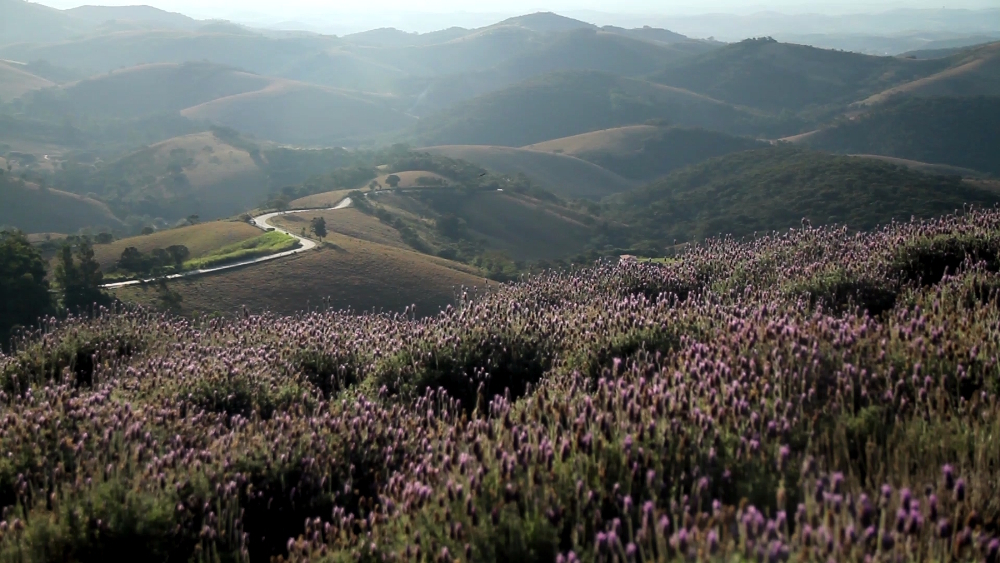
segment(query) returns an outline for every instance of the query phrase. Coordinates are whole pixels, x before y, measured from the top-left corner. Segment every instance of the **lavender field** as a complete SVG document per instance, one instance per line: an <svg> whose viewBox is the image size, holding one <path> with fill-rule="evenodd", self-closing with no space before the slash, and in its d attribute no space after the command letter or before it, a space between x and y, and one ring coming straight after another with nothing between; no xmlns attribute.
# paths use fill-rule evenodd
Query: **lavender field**
<svg viewBox="0 0 1000 563"><path fill-rule="evenodd" d="M689 249L666 264L625 264L543 275L487 292L471 290L440 315L357 315L332 311L285 317L264 315L196 322L145 311L104 311L95 319L50 320L40 332L21 336L12 355L0 357L0 561L388 561L403 562L860 561L1000 561L1000 210L971 210L927 222L903 222L860 235L843 228L798 229L745 240L712 240Z"/></svg>

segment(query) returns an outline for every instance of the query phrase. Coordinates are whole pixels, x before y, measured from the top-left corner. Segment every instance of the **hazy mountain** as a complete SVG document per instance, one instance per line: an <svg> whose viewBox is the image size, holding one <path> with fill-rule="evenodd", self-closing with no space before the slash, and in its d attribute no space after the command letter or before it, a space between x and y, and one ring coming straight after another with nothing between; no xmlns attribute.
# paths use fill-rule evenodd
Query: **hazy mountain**
<svg viewBox="0 0 1000 563"><path fill-rule="evenodd" d="M581 29L597 29L596 25L560 15L550 12L540 12L536 13L509 18L498 23L496 26L516 26L542 33L559 32Z"/></svg>
<svg viewBox="0 0 1000 563"><path fill-rule="evenodd" d="M899 97L928 96L965 96L1000 95L1000 41L966 51L960 52L943 59L932 60L949 63L949 67L942 71L901 84L869 97L860 102L860 106L869 106L885 102L891 99Z"/></svg>
<svg viewBox="0 0 1000 563"><path fill-rule="evenodd" d="M69 15L94 24L100 24L110 21L125 21L144 22L164 28L193 29L199 25L199 21L179 13L169 12L153 7L144 5L138 6L104 6L84 5L64 11Z"/></svg>
<svg viewBox="0 0 1000 563"><path fill-rule="evenodd" d="M62 11L39 4L27 2L23 0L0 0L0 45L19 42L50 42L63 40L80 33L91 26L88 22L72 16Z"/></svg>

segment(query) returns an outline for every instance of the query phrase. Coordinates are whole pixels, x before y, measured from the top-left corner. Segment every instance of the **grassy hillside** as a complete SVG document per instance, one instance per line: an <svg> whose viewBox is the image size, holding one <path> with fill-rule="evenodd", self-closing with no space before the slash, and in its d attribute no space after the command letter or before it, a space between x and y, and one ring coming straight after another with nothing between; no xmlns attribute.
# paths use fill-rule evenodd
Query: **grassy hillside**
<svg viewBox="0 0 1000 563"><path fill-rule="evenodd" d="M874 159L905 167L914 170L928 174L943 176L960 176L966 179L987 179L987 174L976 170L954 166L941 164L932 164L918 161L880 155L862 154L853 154L852 157Z"/></svg>
<svg viewBox="0 0 1000 563"><path fill-rule="evenodd" d="M136 66L92 77L34 97L29 105L28 111L36 113L75 114L82 117L105 116L128 118L168 112L176 112L218 98L262 89L272 83L272 79L237 70L226 66L209 63L186 62L182 63L161 63Z"/></svg>
<svg viewBox="0 0 1000 563"><path fill-rule="evenodd" d="M0 179L0 225L14 227L29 233L53 232L60 233L75 233L81 229L109 230L121 228L122 224L111 212L105 204L90 198L50 188L42 188L37 185L10 178L5 169Z"/></svg>
<svg viewBox="0 0 1000 563"><path fill-rule="evenodd" d="M414 122L414 118L392 109L382 100L352 92L288 81L278 81L261 90L217 99L182 111L182 115L191 119L203 119L261 137L280 142L307 144L320 144L340 141L354 137L369 136L406 128Z"/></svg>
<svg viewBox="0 0 1000 563"><path fill-rule="evenodd" d="M671 127L661 127L645 125L624 127L592 132L544 142L526 147L530 149L573 156L588 161L629 179L641 181L649 181L676 169L714 157L744 150L763 147L763 143L755 140L697 128Z"/></svg>
<svg viewBox="0 0 1000 563"><path fill-rule="evenodd" d="M447 145L418 149L426 152L468 161L501 174L511 175L524 174L540 187L564 198L573 199L600 199L608 195L629 189L633 186L628 180L586 161L570 156L509 147L466 145Z"/></svg>
<svg viewBox="0 0 1000 563"><path fill-rule="evenodd" d="M882 155L936 164L944 164L1000 174L1000 96L965 98L923 98L901 99L879 107L849 120L842 120L832 127L820 131L801 140L805 145L834 152Z"/></svg>
<svg viewBox="0 0 1000 563"><path fill-rule="evenodd" d="M893 220L908 221L911 216L928 217L961 209L966 203L990 207L1000 200L999 195L973 187L956 177L931 176L880 161L832 155L788 147L774 147L728 155L679 170L648 186L618 197L615 202L615 216L636 229L635 236L669 245L673 240L686 241L729 233L737 237L800 226L801 218L808 218L814 226L831 223L845 224L852 229L867 229Z"/></svg>
<svg viewBox="0 0 1000 563"><path fill-rule="evenodd" d="M244 306L250 310L295 313L309 307L320 307L326 304L336 308L349 308L359 311L400 311L414 304L420 314L433 314L452 302L459 286L483 285L483 278L463 271L464 266L407 250L360 240L332 233L326 240L335 246L245 268L171 283L170 287L182 296L182 313L208 312L237 313ZM133 287L116 290L115 295L123 300L152 304L158 298L155 288Z"/></svg>
<svg viewBox="0 0 1000 563"><path fill-rule="evenodd" d="M884 103L898 97L927 96L1000 96L1000 41L967 51L960 52L947 58L951 65L946 70L893 87L866 98L857 105L868 106Z"/></svg>
<svg viewBox="0 0 1000 563"><path fill-rule="evenodd" d="M673 63L652 77L653 81L694 91L731 103L773 111L797 111L812 107L848 104L892 86L942 71L951 64L945 60L916 60L888 57L878 57L777 42L770 39L748 40Z"/></svg>
<svg viewBox="0 0 1000 563"><path fill-rule="evenodd" d="M55 84L48 80L30 73L23 65L0 60L0 101L9 102L29 92L53 86Z"/></svg>
<svg viewBox="0 0 1000 563"><path fill-rule="evenodd" d="M256 207L266 196L269 184L260 155L256 153L251 155L247 147L231 145L210 132L177 137L138 151L105 166L93 174L87 181L97 189L104 188L99 194L108 201L114 201L123 214L146 215L174 220L197 214L206 220L233 215Z"/></svg>
<svg viewBox="0 0 1000 563"><path fill-rule="evenodd" d="M586 132L626 125L640 124L652 119L665 119L677 124L723 129L739 128L740 122L751 118L748 114L724 103L691 92L598 72L580 71L547 74L500 91L481 96L421 120L412 131L411 136L422 145L467 144L521 146Z"/></svg>
<svg viewBox="0 0 1000 563"><path fill-rule="evenodd" d="M293 233L300 233L304 228L308 236L312 237L310 229L310 223L313 218L320 217L324 219L328 232L342 235L355 239L403 249L412 250L400 234L398 230L375 217L353 208L295 213L276 217L270 222Z"/></svg>
<svg viewBox="0 0 1000 563"><path fill-rule="evenodd" d="M81 32L88 27L87 23L64 12L41 4L19 0L0 0L0 14L3 14L3 20L0 24L0 46L10 43L27 42L49 42L63 40Z"/></svg>
<svg viewBox="0 0 1000 563"><path fill-rule="evenodd" d="M164 249L176 245L186 246L190 252L190 258L194 259L203 257L227 246L245 241L261 235L261 230L246 223L233 221L214 221L159 231L150 234L124 238L110 244L94 246L95 256L105 271L110 270L118 260L125 248L134 247L144 254L148 254L156 248Z"/></svg>

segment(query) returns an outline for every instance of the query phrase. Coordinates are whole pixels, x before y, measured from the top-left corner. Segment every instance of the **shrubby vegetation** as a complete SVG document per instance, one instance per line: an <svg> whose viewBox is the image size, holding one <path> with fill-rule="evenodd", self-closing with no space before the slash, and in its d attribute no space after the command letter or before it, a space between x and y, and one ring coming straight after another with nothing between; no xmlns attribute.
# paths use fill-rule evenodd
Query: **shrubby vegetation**
<svg viewBox="0 0 1000 563"><path fill-rule="evenodd" d="M719 157L675 172L648 186L617 197L612 214L635 229L632 236L670 245L673 240L684 242L725 234L741 237L800 225L804 217L813 225L840 223L854 229L868 229L895 219L924 218L961 209L965 203L992 206L999 200L996 194L970 186L957 177L932 176L880 161L832 155L784 146L780 146Z"/></svg>
<svg viewBox="0 0 1000 563"><path fill-rule="evenodd" d="M464 292L454 306L434 316L316 312L291 317L251 316L193 322L141 311L104 311L98 318L47 322L43 330L20 338L12 355L0 357L0 450L11 454L0 459L0 558L94 560L128 554L165 560L298 561L579 561L788 560L997 561L1000 524L1000 458L999 211L989 210L890 225L862 235L838 227L797 229L742 242L726 237L691 246L668 264L625 264L543 275L481 293Z"/></svg>
<svg viewBox="0 0 1000 563"><path fill-rule="evenodd" d="M1000 175L1000 97L984 97L952 98L948 97L928 98L916 97L897 100L863 114L854 119L845 119L805 141L810 145L823 150L846 153L883 155L938 164L947 164Z"/></svg>

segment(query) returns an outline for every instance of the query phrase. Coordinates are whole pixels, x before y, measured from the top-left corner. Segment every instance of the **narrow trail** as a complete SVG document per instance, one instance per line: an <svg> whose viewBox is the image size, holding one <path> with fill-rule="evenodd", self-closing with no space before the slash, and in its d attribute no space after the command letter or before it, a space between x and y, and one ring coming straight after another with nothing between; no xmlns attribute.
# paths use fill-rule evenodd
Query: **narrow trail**
<svg viewBox="0 0 1000 563"><path fill-rule="evenodd" d="M247 266L298 254L312 249L318 246L316 242L271 224L269 220L281 215L332 210L338 210L348 208L352 203L351 198L344 198L336 206L320 209L300 209L268 213L253 218L249 223L263 230L272 230L286 234L298 240L299 246L291 250L270 255L234 262L219 266L209 268L187 271L160 277L103 284L101 288L112 289L157 281L162 279L170 280L193 277Z"/></svg>

